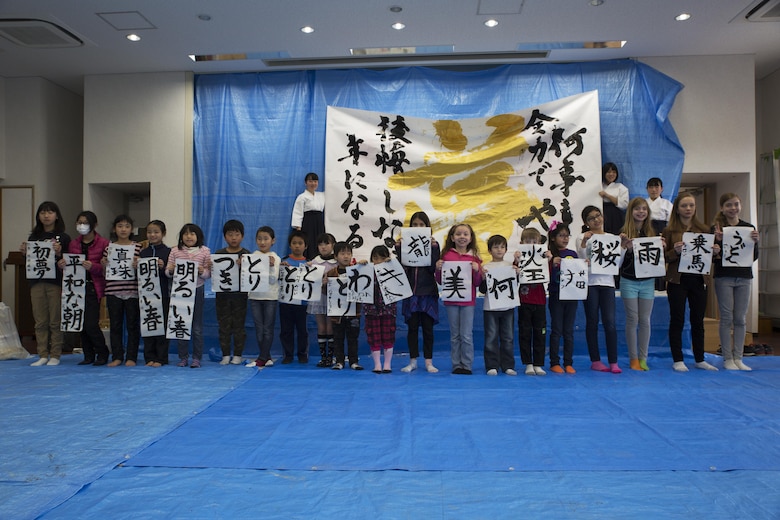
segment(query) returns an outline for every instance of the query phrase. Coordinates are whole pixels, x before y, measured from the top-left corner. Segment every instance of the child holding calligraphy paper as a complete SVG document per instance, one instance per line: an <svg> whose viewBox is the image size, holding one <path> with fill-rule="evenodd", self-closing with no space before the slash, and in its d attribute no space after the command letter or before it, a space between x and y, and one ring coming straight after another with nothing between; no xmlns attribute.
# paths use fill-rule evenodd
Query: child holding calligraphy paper
<svg viewBox="0 0 780 520"><path fill-rule="evenodd" d="M140 251L140 258L157 258L159 284L162 292L163 313L162 318L162 327L158 335L143 337L144 347L144 358L146 362L146 366L157 367L168 364L168 356L169 342L165 335L166 323L170 300L170 282L164 274L167 263L172 249L163 243L166 232L166 225L160 220L152 220L147 224L146 231L148 246ZM142 313L141 320L145 319Z"/></svg>
<svg viewBox="0 0 780 520"><path fill-rule="evenodd" d="M197 279L191 327L192 361L190 368L200 368L204 345L203 326L204 288L205 280L210 278L210 249L204 245L204 234L200 227L192 223L187 223L182 228L179 234L177 247L171 250L166 268L166 276L173 278L177 259L193 261L197 264ZM177 367L186 367L188 364L189 340L177 340L177 344L179 360ZM172 297L176 289L172 288Z"/></svg>
<svg viewBox="0 0 780 520"><path fill-rule="evenodd" d="M401 308L407 327L407 340L410 359L408 365L400 370L407 373L416 370L419 353L419 331L422 330L423 350L426 371L430 373L437 373L438 369L432 363L434 339L434 326L439 320L439 294L435 276L435 267L440 257L440 248L438 242L431 236L430 266L412 266L404 265L404 252L399 241L396 245L396 255L403 267L412 288L413 295L409 298L402 300ZM425 212L420 211L413 214L410 219L410 228L431 228L430 220Z"/></svg>
<svg viewBox="0 0 780 520"><path fill-rule="evenodd" d="M333 366L333 332L331 320L327 316L327 289L324 283L322 289L322 294L319 301L312 301L307 304L307 313L315 316L317 327L317 338L321 359L316 366L322 368L327 368ZM334 254L335 237L329 233L321 233L315 241L320 254L311 261L311 265L322 265L325 269L325 274L337 266Z"/></svg>
<svg viewBox="0 0 780 520"><path fill-rule="evenodd" d="M26 242L22 244L20 251L26 256L28 242L51 242L53 254L50 265L55 272L53 277L32 279L28 278L35 329L37 352L40 358L30 366L55 366L59 364L63 343L63 333L60 329L61 318L62 270L54 268L54 265L68 249L70 238L65 232L65 224L57 204L48 200L40 204L36 213L36 224Z"/></svg>
<svg viewBox="0 0 780 520"><path fill-rule="evenodd" d="M451 357L453 374L471 375L474 354L473 331L473 323L477 289L482 280L482 262L479 256L476 239L472 227L464 223L452 225L448 233L440 260L436 263L435 279L441 285L450 328ZM453 262L464 263L470 267L471 275L471 287L470 294L461 294L461 286L465 278L469 276L469 272L460 272L461 264L454 269L447 268L445 274L445 262Z"/></svg>
<svg viewBox="0 0 780 520"><path fill-rule="evenodd" d="M230 364L239 365L243 362L242 356L246 339L246 319L248 303L247 291L240 291L239 280L232 280L237 284L229 289L221 288L220 292L215 292L215 308L218 327L219 340L222 357L219 364L224 365ZM244 224L236 219L229 219L223 226L223 235L227 246L216 251L214 255L230 255L215 259L212 254L212 283L221 279L216 273L223 262L234 266L240 266L242 256L251 252L241 245L244 237ZM231 339L233 344L233 355L231 359Z"/></svg>
<svg viewBox="0 0 780 520"><path fill-rule="evenodd" d="M119 215L114 219L112 230L117 239L105 249L101 262L105 272L106 283L105 292L110 324L110 340L112 360L107 366L116 367L123 363L127 366L136 366L140 341L140 311L138 295L138 285L134 267L141 250L141 244L132 240L133 219L126 215ZM127 333L127 345L126 358L123 342L125 328Z"/></svg>
<svg viewBox="0 0 780 520"><path fill-rule="evenodd" d="M587 206L582 210L583 233L577 243L579 256L590 260L590 266L588 278L588 295L585 301L586 325L586 340L591 361L591 369L596 371L618 373L622 372L618 364L617 339L615 320L615 277L611 274L594 273L594 235L613 237L618 240L617 247L621 252L607 252L609 263L620 265L618 260L614 255L622 256L622 249L618 238L604 231L604 218L600 209L594 206ZM601 361L598 344L598 335L599 313L604 331L609 367ZM597 252L596 257L604 257L604 252L600 256Z"/></svg>
<svg viewBox="0 0 780 520"><path fill-rule="evenodd" d="M665 242L664 250L667 266L666 282L670 313L669 340L673 361L673 369L678 372L687 372L688 368L683 361L682 338L685 316L685 306L687 301L689 308L689 316L692 345L696 368L713 371L719 370L704 359L704 319L707 297L707 284L703 274L680 272L680 260L685 247L683 237L685 232L708 233L709 229L696 218L696 200L692 193L685 192L678 195L674 203L668 226L664 229L662 236ZM720 248L716 243L708 254L719 252Z"/></svg>
<svg viewBox="0 0 780 520"><path fill-rule="evenodd" d="M396 324L396 303L385 303L375 275L374 280L373 303L364 303L362 306L365 317L365 329L374 365L373 373L392 373L391 364L395 340ZM371 261L374 265L381 264L390 260L390 253L386 246L380 245L373 248L370 255ZM384 363L381 362L381 355L384 350Z"/></svg>
<svg viewBox="0 0 780 520"><path fill-rule="evenodd" d="M484 329L484 359L487 375L494 376L500 371L511 376L517 375L513 350L514 340L514 313L519 301L516 269L511 262L504 260L507 250L507 239L501 235L493 235L488 239L487 244L492 260L483 264L483 279L480 285L480 291L485 294L483 311ZM505 297L499 301L498 295Z"/></svg>
<svg viewBox="0 0 780 520"><path fill-rule="evenodd" d="M560 295L561 261L564 258L578 258L576 251L567 248L571 235L569 226L563 223L553 222L550 226L550 231L548 235L551 257L549 262L551 279L548 288L549 295L548 304L551 320L550 324L549 347L550 368L553 373L562 373L573 374L577 372L573 367L574 333L574 325L578 303L577 300L561 300ZM559 349L561 336L563 339L564 369L560 364Z"/></svg>
<svg viewBox="0 0 780 520"><path fill-rule="evenodd" d="M753 370L742 362L746 329L746 316L748 309L753 275L752 264L758 257L758 246L759 234L753 225L740 218L741 200L735 193L725 193L720 198L720 209L715 218L711 230L715 235L716 243L721 244L721 253L714 256L714 284L718 302L720 319L719 326L719 334L725 370ZM727 240L726 234L733 236L733 240Z"/></svg>
<svg viewBox="0 0 780 520"><path fill-rule="evenodd" d="M629 201L625 222L620 235L625 253L620 272L621 279L620 284L621 296L625 309L625 332L631 370L649 371L647 360L651 329L651 317L655 294L655 278L641 278L637 276L634 239L653 237L657 235L652 224L650 209L648 201L640 196Z"/></svg>
<svg viewBox="0 0 780 520"><path fill-rule="evenodd" d="M360 331L360 303L355 303L357 312L353 315L333 315L328 317L332 324L336 360L330 369L337 370L343 370L348 356L351 369L358 371L363 370L358 358L358 339ZM323 279L323 285L327 290L329 278L339 278L346 275L348 267L354 264L352 245L347 242L337 242L332 249L336 260L336 266L326 273ZM366 260L362 260L358 263L366 264ZM347 351L345 355L345 341L347 346Z"/></svg>
<svg viewBox="0 0 780 520"><path fill-rule="evenodd" d="M255 328L259 352L257 359L246 366L250 367L269 367L274 365L271 355L274 327L279 295L279 270L281 259L271 248L275 242L275 232L270 226L261 226L256 233L256 241L258 252L266 256L269 265L267 289L254 292L250 289L248 296Z"/></svg>
<svg viewBox="0 0 780 520"><path fill-rule="evenodd" d="M522 283L519 288L520 296L520 305L518 309L519 335L519 341L521 360L525 367L525 375L547 375L543 368L545 359L546 337L546 297L543 283ZM541 234L537 229L529 227L524 229L521 234L521 244L534 245L541 243ZM538 270L549 268L548 263L552 255L548 250L544 252L546 260ZM521 261L521 254L518 250L515 254L514 265L519 265Z"/></svg>
<svg viewBox="0 0 780 520"><path fill-rule="evenodd" d="M297 357L300 364L308 363L309 348L308 343L307 316L307 305L305 301L293 300L291 303L280 301L279 306L280 328L280 339L283 351L282 365L292 363L295 350L295 339L297 333ZM296 267L306 264L305 254L307 247L307 235L303 231L295 230L288 236L288 242L290 253L281 259L281 265Z"/></svg>

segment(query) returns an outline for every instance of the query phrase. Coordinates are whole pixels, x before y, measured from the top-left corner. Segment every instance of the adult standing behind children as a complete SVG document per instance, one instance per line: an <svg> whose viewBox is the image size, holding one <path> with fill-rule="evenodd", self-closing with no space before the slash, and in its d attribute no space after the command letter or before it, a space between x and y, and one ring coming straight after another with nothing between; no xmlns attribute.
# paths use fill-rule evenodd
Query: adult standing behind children
<svg viewBox="0 0 780 520"><path fill-rule="evenodd" d="M32 279L28 280L30 288L31 300L35 329L37 352L40 358L30 366L38 366L45 365L54 366L59 364L61 355L64 335L60 329L61 319L61 300L62 270L56 269L56 278L48 279ZM70 237L66 234L64 221L57 204L49 200L40 204L36 213L36 224L28 238L28 241L52 241L56 259L62 258L62 253L67 251L70 243ZM22 255L26 255L26 241L20 248Z"/></svg>
<svg viewBox="0 0 780 520"><path fill-rule="evenodd" d="M96 228L98 224L97 216L91 211L82 211L76 218L76 229L80 236L70 242L68 252L74 254L82 254L86 256L82 264L86 271L85 305L84 310L83 328L81 334L81 343L84 359L78 365L93 364L97 366L107 364L109 353L103 333L100 327L100 302L104 295L105 283L103 268L101 264L103 253L109 244L108 240L97 233ZM65 266L65 262L62 258L58 264L62 270Z"/></svg>
<svg viewBox="0 0 780 520"><path fill-rule="evenodd" d="M603 229L607 233L618 235L624 223L625 213L629 200L629 192L626 186L618 181L619 174L617 164L610 162L606 162L602 168L602 189L599 193L602 199L604 222Z"/></svg>
<svg viewBox="0 0 780 520"><path fill-rule="evenodd" d="M696 218L696 201L693 194L685 192L678 195L674 203L668 226L662 234L665 242L664 248L667 267L666 282L670 313L669 340L673 361L673 370L680 372L687 372L682 349L682 338L685 316L685 306L688 302L692 347L696 368L713 371L719 370L704 359L704 318L707 296L707 284L704 276L700 274L686 273L679 273L679 261L684 247L683 236L684 232L708 233L709 229ZM713 247L713 253L719 252L720 246L716 243Z"/></svg>
<svg viewBox="0 0 780 520"><path fill-rule="evenodd" d="M744 343L746 332L746 317L748 309L753 276L752 267L728 266L723 263L722 249L720 254L715 255L713 259L714 273L714 284L718 302L720 316L719 327L719 336L725 369L749 371L753 369L743 363ZM720 210L715 217L712 229L717 243L722 244L723 232L724 227L743 227L749 229L749 239L754 242L753 260L758 259L758 248L759 234L753 225L741 219L741 199L734 193L725 193L720 198Z"/></svg>
<svg viewBox="0 0 780 520"><path fill-rule="evenodd" d="M215 297L215 308L219 332L219 340L222 356L220 365L235 364L242 364L242 356L246 339L246 327L245 323L247 314L248 300L246 291L237 291L235 292L216 292ZM223 236L227 245L225 248L217 250L215 254L227 254L234 255L236 263L240 264L242 255L251 253L241 245L244 237L244 223L234 219L230 219L223 226ZM233 344L233 355L231 360L231 339Z"/></svg>
<svg viewBox="0 0 780 520"><path fill-rule="evenodd" d="M305 177L306 190L298 196L294 202L291 225L294 229L302 231L309 237L314 238L318 237L325 232L324 218L325 198L324 193L316 191L319 184L319 178L316 173L310 172ZM309 260L314 259L319 253L317 246L312 240L307 246L305 257Z"/></svg>

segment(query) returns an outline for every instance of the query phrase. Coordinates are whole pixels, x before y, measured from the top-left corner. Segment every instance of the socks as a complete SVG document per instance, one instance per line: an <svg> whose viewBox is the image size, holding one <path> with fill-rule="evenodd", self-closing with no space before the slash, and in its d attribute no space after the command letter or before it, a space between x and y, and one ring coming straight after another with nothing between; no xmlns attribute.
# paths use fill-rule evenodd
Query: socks
<svg viewBox="0 0 780 520"><path fill-rule="evenodd" d="M610 371L610 368L605 365L604 363L599 360L599 361L592 362L591 367L591 369L595 371L608 372Z"/></svg>
<svg viewBox="0 0 780 520"><path fill-rule="evenodd" d="M381 351L379 350L371 350L371 356L374 363L374 368L373 370L376 374L376 372L380 372L382 370L381 361Z"/></svg>
<svg viewBox="0 0 780 520"><path fill-rule="evenodd" d="M647 371L649 371L650 370L647 364L647 363L646 359L640 359L639 362L639 364L642 370Z"/></svg>
<svg viewBox="0 0 780 520"><path fill-rule="evenodd" d="M617 363L610 363L610 372L617 374L622 373L622 368L621 370Z"/></svg>
<svg viewBox="0 0 780 520"><path fill-rule="evenodd" d="M412 371L417 369L417 358L410 358L409 362L406 366L401 369L402 372L408 373ZM428 365L428 360L426 360L426 365Z"/></svg>
<svg viewBox="0 0 780 520"><path fill-rule="evenodd" d="M688 372L689 370L685 364L681 361L677 362L673 362L673 370L679 372Z"/></svg>
<svg viewBox="0 0 780 520"><path fill-rule="evenodd" d="M696 362L695 364L696 368L711 371L718 371L718 369L712 365L705 361L700 361L702 362Z"/></svg>
<svg viewBox="0 0 780 520"><path fill-rule="evenodd" d="M630 369L639 371L643 370L638 359L631 359L630 362Z"/></svg>

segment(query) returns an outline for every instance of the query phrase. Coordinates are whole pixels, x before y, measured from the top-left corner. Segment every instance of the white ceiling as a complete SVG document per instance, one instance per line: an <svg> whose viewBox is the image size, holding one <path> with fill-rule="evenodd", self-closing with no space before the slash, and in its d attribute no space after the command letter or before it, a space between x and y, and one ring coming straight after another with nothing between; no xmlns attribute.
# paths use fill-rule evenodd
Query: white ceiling
<svg viewBox="0 0 780 520"><path fill-rule="evenodd" d="M590 6L589 0L26 0L0 0L0 19L39 19L57 24L84 42L82 46L67 48L27 48L0 37L0 77L42 76L78 94L83 91L83 76L94 74L181 71L201 73L282 70L293 68L321 68L335 65L268 67L262 59L192 62L187 55L281 53L292 58L348 58L353 47L451 46L456 53L514 52L524 43L626 40L624 48L552 50L546 59L491 59L478 64L582 61L660 56L740 54L754 55L758 80L780 68L780 22L750 22L743 15L763 0L607 0L599 7ZM144 18L154 27L132 31L115 28L97 13L129 13L114 16L132 26ZM415 65L472 66L477 62L454 56ZM683 9L693 15L686 23L673 20ZM482 24L489 18L496 18L500 25L490 30ZM134 31L143 39L133 44L124 37ZM313 34L303 34L299 29L306 24L316 28ZM398 32L389 26L400 20L407 28ZM388 67L388 63L376 62L359 66ZM403 7L400 13L390 12L391 5ZM199 15L210 15L209 21L199 20ZM341 63L338 68L358 65Z"/></svg>

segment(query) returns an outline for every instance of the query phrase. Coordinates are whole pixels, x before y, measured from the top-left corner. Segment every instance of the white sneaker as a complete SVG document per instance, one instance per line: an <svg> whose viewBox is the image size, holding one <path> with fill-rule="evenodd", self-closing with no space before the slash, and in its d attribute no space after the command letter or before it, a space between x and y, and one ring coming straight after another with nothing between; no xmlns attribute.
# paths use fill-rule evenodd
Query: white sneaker
<svg viewBox="0 0 780 520"><path fill-rule="evenodd" d="M739 368L736 363L732 360L725 360L723 365L724 369L729 370L739 370Z"/></svg>
<svg viewBox="0 0 780 520"><path fill-rule="evenodd" d="M221 365L227 365L230 361L230 356L223 356L220 362L218 363Z"/></svg>
<svg viewBox="0 0 780 520"><path fill-rule="evenodd" d="M525 375L536 375L536 373L532 364L527 364L525 370Z"/></svg>
<svg viewBox="0 0 780 520"><path fill-rule="evenodd" d="M238 365L242 364L243 360L242 356L233 356L230 362L231 364Z"/></svg>
<svg viewBox="0 0 780 520"><path fill-rule="evenodd" d="M735 360L734 362L740 371L752 371L752 368L746 365L741 361L743 360Z"/></svg>
<svg viewBox="0 0 780 520"><path fill-rule="evenodd" d="M511 376L516 376L517 374L517 372L513 369L508 369L504 371L505 374Z"/></svg>
<svg viewBox="0 0 780 520"><path fill-rule="evenodd" d="M270 359L266 361L265 366L268 367L275 365L272 359Z"/></svg>
<svg viewBox="0 0 780 520"><path fill-rule="evenodd" d="M717 370L719 369L705 361L695 363L695 368L711 371L719 371Z"/></svg>
<svg viewBox="0 0 780 520"><path fill-rule="evenodd" d="M48 366L56 366L60 364L60 359L58 358L50 358L48 362L45 364Z"/></svg>
<svg viewBox="0 0 780 520"><path fill-rule="evenodd" d="M258 366L256 360L254 360L244 365L247 367L256 367L261 369L265 367L261 366Z"/></svg>
<svg viewBox="0 0 780 520"><path fill-rule="evenodd" d="M405 366L400 370L405 373L409 373L417 369L417 363L415 359L414 361L410 361L408 365Z"/></svg>
<svg viewBox="0 0 780 520"><path fill-rule="evenodd" d="M29 366L39 366L46 365L48 361L48 358L41 357L40 359L30 364L32 365Z"/></svg>
<svg viewBox="0 0 780 520"><path fill-rule="evenodd" d="M427 367L426 368L427 372L432 373L437 373L440 371L434 365L430 364L425 366Z"/></svg>
<svg viewBox="0 0 780 520"><path fill-rule="evenodd" d="M490 376L497 376L497 372L498 373L496 369L491 369L487 371L487 375Z"/></svg>
<svg viewBox="0 0 780 520"><path fill-rule="evenodd" d="M687 372L689 371L688 367L684 364L685 363L681 361L679 362L674 362L673 366L673 370L679 372Z"/></svg>
<svg viewBox="0 0 780 520"><path fill-rule="evenodd" d="M534 370L535 374L539 376L543 376L547 374L546 373L541 366L534 366Z"/></svg>

